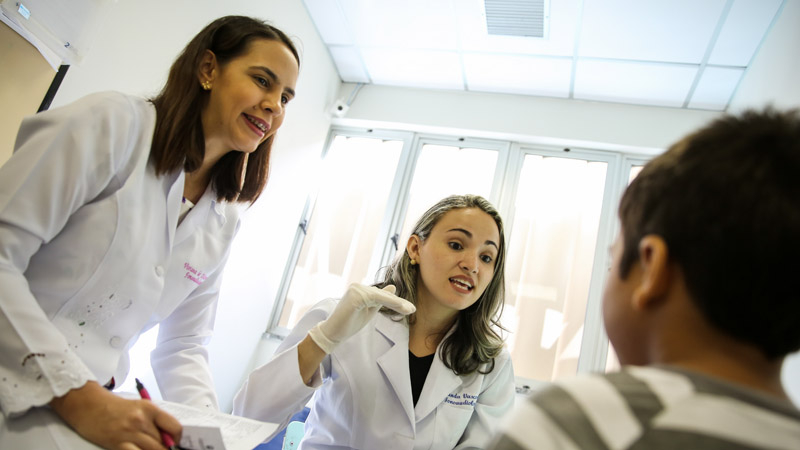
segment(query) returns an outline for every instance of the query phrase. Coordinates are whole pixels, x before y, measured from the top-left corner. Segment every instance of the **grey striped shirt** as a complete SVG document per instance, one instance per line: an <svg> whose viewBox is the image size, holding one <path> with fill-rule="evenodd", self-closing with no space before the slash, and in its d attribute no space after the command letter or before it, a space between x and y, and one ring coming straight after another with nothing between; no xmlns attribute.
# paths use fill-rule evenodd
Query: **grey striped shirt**
<svg viewBox="0 0 800 450"><path fill-rule="evenodd" d="M491 448L499 450L556 449L594 449L601 450L636 449L773 449L800 449L800 411L790 403L715 379L666 367L628 367L622 372L581 376L559 382L518 404Z"/></svg>

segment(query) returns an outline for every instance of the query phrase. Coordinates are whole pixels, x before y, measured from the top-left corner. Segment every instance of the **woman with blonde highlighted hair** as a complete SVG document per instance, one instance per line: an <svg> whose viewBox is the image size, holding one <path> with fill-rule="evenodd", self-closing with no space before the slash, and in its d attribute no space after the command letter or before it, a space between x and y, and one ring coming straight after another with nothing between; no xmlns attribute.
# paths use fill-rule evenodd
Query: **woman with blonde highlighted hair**
<svg viewBox="0 0 800 450"><path fill-rule="evenodd" d="M480 196L462 195L445 198L428 210L416 223L403 254L388 268L382 281L374 286L351 285L340 300L327 299L310 310L282 343L272 360L253 372L234 400L234 413L272 422L285 422L314 395L314 403L305 425L305 434L299 448L402 449L451 449L484 448L489 442L501 417L512 408L515 394L513 369L508 351L504 349L497 322L503 303L505 243L502 219L492 205Z"/></svg>

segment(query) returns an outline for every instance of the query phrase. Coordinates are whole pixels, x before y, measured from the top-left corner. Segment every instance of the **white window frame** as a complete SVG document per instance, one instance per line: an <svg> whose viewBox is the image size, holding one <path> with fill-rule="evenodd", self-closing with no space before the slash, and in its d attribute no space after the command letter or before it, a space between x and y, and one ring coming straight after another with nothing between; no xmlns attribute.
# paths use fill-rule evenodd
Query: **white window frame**
<svg viewBox="0 0 800 450"><path fill-rule="evenodd" d="M605 281L610 265L610 257L607 250L612 243L619 229L617 210L619 200L627 185L628 175L633 166L645 164L652 156L634 154L619 150L598 149L515 142L508 140L473 138L462 136L340 126L332 126L321 154L323 161L336 136L376 138L387 140L403 140L403 146L387 204L386 212L382 220L370 260L369 273L375 273L390 263L396 251L392 236L399 235L408 208L410 186L422 147L426 144L478 148L498 151L498 157L489 201L496 205L502 217L507 233L513 228L515 202L522 163L527 155L578 159L608 163L588 298L577 373L605 371L609 342L603 324L601 309ZM307 197L273 307L266 334L281 339L291 331L278 325L305 236L304 228L312 216L318 192L316 187ZM529 386L535 390L545 382L518 378L516 384ZM397 245L402 245L402 236L398 236Z"/></svg>
<svg viewBox="0 0 800 450"><path fill-rule="evenodd" d="M607 167L600 220L595 248L592 272L584 322L584 327L578 364L578 373L596 371L598 353L602 353L604 368L607 345L607 338L602 328L602 317L599 313L599 307L602 294L602 285L606 274L607 252L600 250L608 248L613 239L613 234L609 241L609 220L617 213L611 201L619 174L622 156L617 152L576 147L563 147L528 144L514 144L512 150L499 209L507 231L513 230L514 214L514 204L518 193L517 188L524 159L528 155L586 160L594 162L605 162ZM524 385L534 390L548 383L537 380L517 377L517 385ZM600 289L595 288L600 283Z"/></svg>
<svg viewBox="0 0 800 450"><path fill-rule="evenodd" d="M409 132L334 126L330 130L321 155L323 162L336 136L359 137L388 140L398 140L404 142L387 203L388 207L382 220L370 260L368 273L377 273L379 269L388 265L394 256L396 249L392 237L397 236L397 246L403 245L400 234L408 206L408 196L413 176L422 147L427 144L478 148L499 152L493 179L492 193L489 200L496 204L509 152L510 143L503 141L452 136L429 135ZM265 334L281 339L288 335L291 330L279 324L293 274L296 267L318 195L318 186L308 195L293 241Z"/></svg>
<svg viewBox="0 0 800 450"><path fill-rule="evenodd" d="M587 352L585 359L582 351L579 358L578 372L605 372L610 344L603 322L602 311L602 301L608 274L611 269L612 261L608 250L613 243L620 229L620 222L618 216L618 206L624 192L627 187L630 170L635 166L644 165L651 159L641 155L635 155L620 153L619 172L616 178L609 196L613 206L610 217L605 217L602 221L605 242L604 246L600 246L600 236L598 236L598 244L595 257L595 263L598 263L598 255L602 255L602 265L594 266L589 298L587 304L587 318L590 313L589 309L590 301L593 306L591 313L597 317L593 322L592 330L585 328L582 344L582 350L584 345L592 347L591 352ZM602 272L602 276L595 279L598 269Z"/></svg>
<svg viewBox="0 0 800 450"><path fill-rule="evenodd" d="M409 156L408 163L401 177L396 178L398 196L393 208L383 248L376 248L376 252L380 250L380 257L376 260L374 254L372 261L379 261L378 267L372 267L374 273L381 267L385 267L390 263L396 252L395 244L391 241L392 236L398 236L398 247L403 244L399 241L404 236L399 236L407 212L411 185L417 162L424 145L432 145L455 146L466 148L476 148L497 151L498 155L493 181L492 189L489 201L496 205L501 188L502 180L509 153L510 143L492 140L457 137L423 135L416 135L411 146L412 150Z"/></svg>
<svg viewBox="0 0 800 450"><path fill-rule="evenodd" d="M307 196L304 208L299 221L277 293L266 332L266 335L282 339L288 335L291 330L279 325L281 315L288 293L291 282L302 248L306 235L306 230L313 214L314 208L320 187L315 186ZM395 180L407 164L414 136L412 132L342 127L332 127L328 134L325 144L320 156L323 165L334 139L338 136L371 138L375 139L404 141L398 164ZM389 205L397 196L398 183L394 183L390 192ZM379 240L384 234L387 220L384 216L378 236Z"/></svg>

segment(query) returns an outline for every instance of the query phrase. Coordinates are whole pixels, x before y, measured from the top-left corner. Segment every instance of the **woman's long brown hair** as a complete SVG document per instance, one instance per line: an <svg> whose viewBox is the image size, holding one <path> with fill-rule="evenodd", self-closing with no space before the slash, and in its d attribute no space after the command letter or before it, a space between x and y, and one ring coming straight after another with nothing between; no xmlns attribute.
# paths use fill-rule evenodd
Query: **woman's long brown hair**
<svg viewBox="0 0 800 450"><path fill-rule="evenodd" d="M296 48L287 35L280 30L260 20L244 16L226 16L213 21L192 39L172 65L165 85L160 93L151 100L156 109L156 124L151 149L150 157L157 174L161 175L182 168L187 172L192 172L201 166L205 153L205 142L201 118L201 114L208 100L208 95L200 86L197 75L202 58L206 50L213 52L221 66L247 52L249 44L258 38L282 42L292 52L299 64L299 56ZM224 155L211 170L211 182L218 201L254 202L260 195L267 181L273 135L260 144L254 152L248 155L242 152L232 151ZM241 180L243 169L247 172Z"/></svg>

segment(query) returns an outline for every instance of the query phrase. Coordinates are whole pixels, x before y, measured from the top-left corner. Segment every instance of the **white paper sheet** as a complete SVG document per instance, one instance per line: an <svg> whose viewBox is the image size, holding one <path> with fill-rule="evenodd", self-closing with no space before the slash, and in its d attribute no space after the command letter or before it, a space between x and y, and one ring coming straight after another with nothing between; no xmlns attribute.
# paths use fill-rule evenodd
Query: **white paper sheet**
<svg viewBox="0 0 800 450"><path fill-rule="evenodd" d="M204 410L155 399L156 404L177 418L184 425L181 446L195 450L251 450L259 445L275 431L278 425L230 415L211 410ZM101 450L99 447L85 440L59 418L50 408L34 408L22 416L8 420L0 413L0 450L32 449L41 450ZM138 394L124 393L116 393L127 398L138 398Z"/></svg>
<svg viewBox="0 0 800 450"><path fill-rule="evenodd" d="M184 427L180 446L194 450L251 450L262 442L276 430L278 424L268 423L231 415L212 410L204 410L166 401L156 400L157 405L174 416Z"/></svg>

